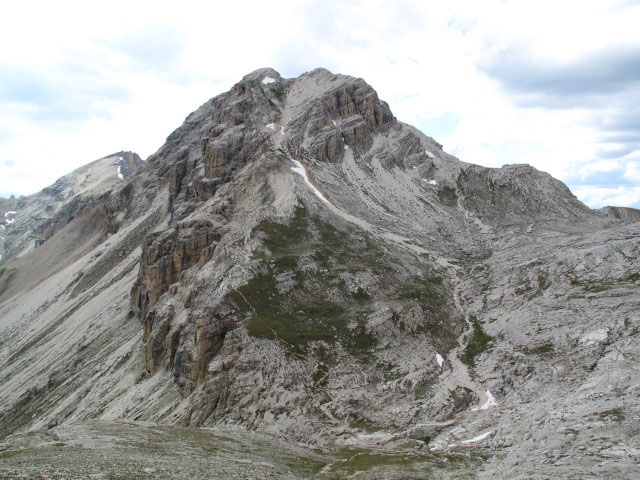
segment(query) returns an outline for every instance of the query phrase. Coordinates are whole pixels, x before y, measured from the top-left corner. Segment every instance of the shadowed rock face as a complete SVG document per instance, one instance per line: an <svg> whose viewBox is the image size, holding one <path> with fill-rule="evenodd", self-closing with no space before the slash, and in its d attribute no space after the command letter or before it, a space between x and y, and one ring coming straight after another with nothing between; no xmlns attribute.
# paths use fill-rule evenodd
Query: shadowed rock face
<svg viewBox="0 0 640 480"><path fill-rule="evenodd" d="M504 470L526 479L534 471L549 476L581 476L590 470L623 478L635 466L633 417L638 407L632 358L638 353L640 231L629 212L607 216L583 206L561 182L525 164L492 169L467 164L445 153L439 143L394 118L387 105L364 80L318 69L287 80L271 69L259 69L194 111L156 153L118 184L77 198L41 221L43 245L0 271L0 360L0 403L12 406L0 413L1 435L24 428L86 421L93 417L197 426L230 425L269 431L310 444L373 445L396 456L398 447L435 455L478 453L479 478L497 478ZM21 289L19 282L61 251L69 262L47 265L53 276ZM610 448L618 466L602 467L595 455ZM563 468L549 452L571 459ZM611 386L616 396L602 393Z"/></svg>

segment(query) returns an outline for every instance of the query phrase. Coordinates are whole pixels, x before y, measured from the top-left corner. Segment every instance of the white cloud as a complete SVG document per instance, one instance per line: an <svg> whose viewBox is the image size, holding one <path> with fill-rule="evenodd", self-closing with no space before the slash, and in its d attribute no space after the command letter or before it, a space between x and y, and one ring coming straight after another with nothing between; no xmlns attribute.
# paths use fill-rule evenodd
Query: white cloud
<svg viewBox="0 0 640 480"><path fill-rule="evenodd" d="M628 187L624 186L614 187L584 186L577 186L572 189L576 196L583 202L589 205L593 208L599 208L605 206L634 206L637 208L640 204L640 186L634 186Z"/></svg>
<svg viewBox="0 0 640 480"><path fill-rule="evenodd" d="M621 169L621 165L619 161L615 160L601 160L599 161L594 161L583 166L579 170L578 174L580 178L585 179L593 175L602 172L609 172L616 171Z"/></svg>
<svg viewBox="0 0 640 480"><path fill-rule="evenodd" d="M437 140L464 161L496 167L507 163L529 163L565 181L577 178L593 178L618 169L628 182L639 182L633 151L614 157L617 149L628 151L630 146L603 138L614 131L610 119L617 119L625 99L623 93L597 107L580 103L560 108L525 105L479 67L509 52L550 65L571 63L592 52L636 42L640 8L593 1L457 2L310 1L250 2L243 4L185 1L177 9L174 2L116 2L95 5L84 2L14 2L6 6L0 23L0 42L11 47L0 51L0 69L32 69L41 75L31 91L22 90L23 96L47 95L48 104L5 99L17 90L0 88L0 161L11 158L16 164L10 171L0 165L0 191L31 193L85 162L122 149L133 149L144 157L154 152L189 113L211 97L226 90L248 72L263 66L272 66L288 77L319 66L365 78L390 105L398 119L419 126L446 114L460 120L452 133Z"/></svg>
<svg viewBox="0 0 640 480"><path fill-rule="evenodd" d="M640 161L631 161L626 164L626 169L624 173L624 177L632 182L636 182L640 183Z"/></svg>

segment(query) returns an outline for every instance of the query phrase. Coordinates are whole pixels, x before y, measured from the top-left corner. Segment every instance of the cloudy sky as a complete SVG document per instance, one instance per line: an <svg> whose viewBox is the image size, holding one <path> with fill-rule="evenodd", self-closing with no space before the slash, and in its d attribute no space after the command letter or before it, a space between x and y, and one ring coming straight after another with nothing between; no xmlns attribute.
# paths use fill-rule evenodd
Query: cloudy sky
<svg viewBox="0 0 640 480"><path fill-rule="evenodd" d="M563 180L582 201L595 208L608 204L640 207L640 1L523 1L319 1L200 2L182 1L37 2L25 0L4 5L0 28L0 195L33 193L82 164L119 150L134 150L144 158L154 152L191 111L256 68L271 66L289 78L319 66L366 79L390 105L397 119L413 124L444 145L445 150L465 161L494 167L509 163L528 163Z"/></svg>

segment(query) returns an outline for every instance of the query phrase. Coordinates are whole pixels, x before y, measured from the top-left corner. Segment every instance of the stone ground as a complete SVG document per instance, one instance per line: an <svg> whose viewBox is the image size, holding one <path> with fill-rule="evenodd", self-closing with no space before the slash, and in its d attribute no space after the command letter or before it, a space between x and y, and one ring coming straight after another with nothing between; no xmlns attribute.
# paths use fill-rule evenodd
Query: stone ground
<svg viewBox="0 0 640 480"><path fill-rule="evenodd" d="M370 479L384 478L397 479L467 479L476 478L473 471L485 461L482 453L469 451L463 454L433 454L424 446L409 444L383 450L355 448L341 448L333 451L309 448L264 434L227 428L199 429L152 425L129 422L93 422L69 425L50 430L17 435L0 444L0 479L149 479L159 478L186 479L338 479L347 478Z"/></svg>

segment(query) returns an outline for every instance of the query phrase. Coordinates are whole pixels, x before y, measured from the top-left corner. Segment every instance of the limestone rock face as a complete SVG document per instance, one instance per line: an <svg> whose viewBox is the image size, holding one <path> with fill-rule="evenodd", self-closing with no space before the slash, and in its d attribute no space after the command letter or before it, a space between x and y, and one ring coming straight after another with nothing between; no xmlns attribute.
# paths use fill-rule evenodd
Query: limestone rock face
<svg viewBox="0 0 640 480"><path fill-rule="evenodd" d="M109 157L117 183L92 182L92 195L74 195L39 219L41 246L17 258L18 252L0 268L0 406L0 435L52 425L75 425L93 418L266 431L308 444L376 449L397 458L399 448L415 456L417 451L442 465L457 457L477 478L547 478L631 477L639 449L634 421L638 408L635 357L639 352L640 231L632 213L616 208L596 213L579 202L561 182L525 164L492 169L467 164L446 153L438 142L394 118L388 106L364 80L317 69L290 80L267 68L254 71L191 114L157 152L130 172L126 154ZM407 478L425 473L372 470L370 478ZM43 195L65 197L64 182ZM20 209L5 218L20 226ZM27 200L14 199L12 205L27 205ZM615 467L600 460L615 457ZM44 268L51 275L35 278Z"/></svg>
<svg viewBox="0 0 640 480"><path fill-rule="evenodd" d="M139 313L144 317L149 310L168 289L170 285L179 282L182 272L190 268L198 262L206 263L211 257L216 243L220 238L220 234L216 233L212 223L205 221L184 221L175 225L174 229L149 235L142 246L142 255L139 272L139 278L132 291L132 305L134 312Z"/></svg>
<svg viewBox="0 0 640 480"><path fill-rule="evenodd" d="M636 222L640 221L640 210L632 208L620 207L607 206L599 209L604 214L614 218L630 222Z"/></svg>

